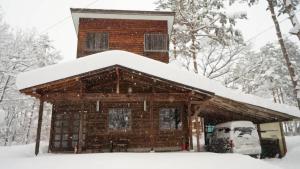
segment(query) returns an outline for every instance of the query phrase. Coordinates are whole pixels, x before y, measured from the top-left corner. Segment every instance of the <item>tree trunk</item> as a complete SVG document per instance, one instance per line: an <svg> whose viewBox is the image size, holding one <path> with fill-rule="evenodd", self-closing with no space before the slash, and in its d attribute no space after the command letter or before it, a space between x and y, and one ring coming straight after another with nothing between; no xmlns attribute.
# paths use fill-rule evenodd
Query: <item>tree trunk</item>
<svg viewBox="0 0 300 169"><path fill-rule="evenodd" d="M29 140L31 126L33 119L34 110L35 106L35 100L34 103L32 105L32 109L29 121L27 129L26 139L25 144L28 144L30 139Z"/></svg>
<svg viewBox="0 0 300 169"><path fill-rule="evenodd" d="M283 56L286 62L290 77L291 78L292 84L294 88L294 94L298 104L299 110L300 108L300 98L297 97L297 94L299 89L297 89L298 86L295 71L290 61L289 56L286 49L282 36L280 26L276 16L272 0L267 0L271 14L276 30L276 32L281 49L282 50Z"/></svg>
<svg viewBox="0 0 300 169"><path fill-rule="evenodd" d="M196 38L194 34L192 33L191 37L192 41L191 51L192 55L193 62L194 72L197 73L198 73L198 67L197 60L196 47L196 43L195 45L196 41Z"/></svg>
<svg viewBox="0 0 300 169"><path fill-rule="evenodd" d="M287 0L284 0L285 9L287 13L289 16L289 18L293 26L294 28L294 26L299 25L299 21L296 15L294 10L294 6L291 4L287 4ZM293 34L297 36L300 41L300 30L297 34Z"/></svg>

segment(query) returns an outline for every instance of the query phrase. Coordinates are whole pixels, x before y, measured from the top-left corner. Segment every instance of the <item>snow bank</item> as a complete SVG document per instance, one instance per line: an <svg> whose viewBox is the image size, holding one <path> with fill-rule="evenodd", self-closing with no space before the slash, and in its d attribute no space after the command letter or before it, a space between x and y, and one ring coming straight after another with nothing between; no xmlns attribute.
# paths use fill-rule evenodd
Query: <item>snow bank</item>
<svg viewBox="0 0 300 169"><path fill-rule="evenodd" d="M287 154L284 158L280 159L269 159L264 161L266 161L271 164L278 166L284 169L295 169L300 168L300 159L299 161L300 153L300 136L288 136L290 137L286 137L287 149L288 150Z"/></svg>
<svg viewBox="0 0 300 169"><path fill-rule="evenodd" d="M241 167L244 169L281 169L266 162L243 155L235 154L225 154L184 152L172 153L111 153L77 154L41 154L37 157L33 156L33 145L25 145L23 146L0 147L0 166L4 169L57 169L62 168L81 169L85 168L94 169L165 169L197 169L201 168L218 169L240 169Z"/></svg>
<svg viewBox="0 0 300 169"><path fill-rule="evenodd" d="M0 147L0 168L7 169L54 169L65 168L80 169L84 168L95 169L149 169L197 169L201 168L218 169L295 169L300 168L300 136L291 136L286 138L288 153L283 159L276 159L258 160L245 155L235 154L225 154L188 152L166 153L105 153L83 154L48 154L46 142L41 144L42 153L36 157L34 155L34 144L27 145L4 147Z"/></svg>
<svg viewBox="0 0 300 169"><path fill-rule="evenodd" d="M298 108L282 104L273 103L272 101L255 96L239 92L225 87L220 83L189 71L179 68L174 65L164 63L129 52L117 50L108 51L94 54L71 61L45 67L27 72L22 73L17 76L16 83L19 90L38 85L62 79L80 74L99 69L115 65L119 65L141 72L165 79L171 81L202 90L212 92L219 96L241 102L262 107L284 113L298 117L300 117L300 112Z"/></svg>

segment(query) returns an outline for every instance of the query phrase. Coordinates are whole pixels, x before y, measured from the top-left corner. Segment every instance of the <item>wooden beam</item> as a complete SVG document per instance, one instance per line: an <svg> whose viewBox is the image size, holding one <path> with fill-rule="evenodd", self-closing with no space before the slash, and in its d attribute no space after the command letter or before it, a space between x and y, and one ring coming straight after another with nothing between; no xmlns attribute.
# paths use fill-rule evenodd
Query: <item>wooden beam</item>
<svg viewBox="0 0 300 169"><path fill-rule="evenodd" d="M37 132L36 139L35 154L37 156L39 152L40 141L41 131L42 122L43 110L44 101L41 97L40 101L39 110L38 121Z"/></svg>
<svg viewBox="0 0 300 169"><path fill-rule="evenodd" d="M187 99L187 94L185 93L154 93L156 94L148 93L138 93L126 94L122 94L108 93L110 94L102 93L82 93L82 95L79 94L81 93L50 93L52 94L48 94L43 97L45 101L53 102L60 101L77 101L86 100L86 101L90 100L95 101L93 100L108 101L123 101L127 102L134 101L141 101L148 100L152 97L154 97L156 102L157 101L169 102L176 101L186 101Z"/></svg>

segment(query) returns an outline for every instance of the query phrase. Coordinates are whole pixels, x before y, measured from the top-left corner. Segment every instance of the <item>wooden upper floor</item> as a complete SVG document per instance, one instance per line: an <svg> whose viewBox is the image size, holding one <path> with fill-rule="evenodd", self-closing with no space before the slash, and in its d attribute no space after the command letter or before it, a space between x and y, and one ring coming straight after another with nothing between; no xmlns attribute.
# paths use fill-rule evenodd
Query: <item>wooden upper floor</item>
<svg viewBox="0 0 300 169"><path fill-rule="evenodd" d="M169 62L169 36L171 32L174 16L174 12L144 11L107 10L93 9L76 9L72 8L71 10L75 28L78 36L77 53L77 58L96 53L108 50L123 50L131 52L167 63Z"/></svg>

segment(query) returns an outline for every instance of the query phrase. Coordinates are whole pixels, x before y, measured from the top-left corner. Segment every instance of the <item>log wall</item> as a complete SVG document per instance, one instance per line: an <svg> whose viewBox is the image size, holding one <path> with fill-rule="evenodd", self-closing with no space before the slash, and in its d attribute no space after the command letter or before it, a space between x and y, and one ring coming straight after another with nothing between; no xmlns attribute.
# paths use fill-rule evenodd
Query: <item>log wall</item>
<svg viewBox="0 0 300 169"><path fill-rule="evenodd" d="M111 147L111 143L123 139L129 140L128 151L148 151L152 150L157 151L168 151L181 150L182 145L188 137L187 122L185 107L186 107L184 102L152 102L152 107L149 101L146 102L146 111L144 111L144 102L100 102L98 113L96 110L96 101L83 103L77 102L70 103L62 102L53 104L53 112L50 143L50 150L53 152L75 152L76 139L71 136L78 132L76 124L76 118L80 113L84 113L82 152L93 152L120 151L117 149ZM132 127L126 131L117 131L109 129L108 124L108 112L109 108L127 108L131 109L130 126ZM180 109L180 114L182 121L182 125L181 129L165 130L161 130L159 126L159 112L160 108L170 108L175 107ZM57 132L66 132L61 135L69 134L66 142L62 139L60 144L62 145L62 142L68 143L68 147L56 146L59 133ZM58 124L60 120L56 118L61 115L66 116L69 126L62 126L62 129L57 130L56 124Z"/></svg>
<svg viewBox="0 0 300 169"><path fill-rule="evenodd" d="M109 32L109 50L123 50L127 51L148 57L153 59L168 63L169 61L169 56L168 52L144 52L144 37L145 33L161 33L168 34L168 30L167 21L162 21L140 20L132 20L110 19L98 19L80 18L78 37L77 58L96 53L101 51L90 51L86 49L86 38L88 32Z"/></svg>

